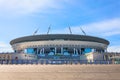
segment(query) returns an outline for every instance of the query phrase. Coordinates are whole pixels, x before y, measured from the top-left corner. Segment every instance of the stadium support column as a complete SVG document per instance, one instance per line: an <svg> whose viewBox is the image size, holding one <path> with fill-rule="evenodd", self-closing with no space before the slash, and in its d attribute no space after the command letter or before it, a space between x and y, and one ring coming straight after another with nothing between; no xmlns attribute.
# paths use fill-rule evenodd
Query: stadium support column
<svg viewBox="0 0 120 80"><path fill-rule="evenodd" d="M37 56L38 54L39 49L37 47Z"/></svg>
<svg viewBox="0 0 120 80"><path fill-rule="evenodd" d="M95 49L92 49L92 52L95 52Z"/></svg>
<svg viewBox="0 0 120 80"><path fill-rule="evenodd" d="M79 55L81 55L81 49L79 49Z"/></svg>
<svg viewBox="0 0 120 80"><path fill-rule="evenodd" d="M63 47L61 47L61 54L63 54Z"/></svg>
<svg viewBox="0 0 120 80"><path fill-rule="evenodd" d="M39 59L38 55L39 53L39 48L37 48L37 52L36 56L37 54L37 59Z"/></svg>
<svg viewBox="0 0 120 80"><path fill-rule="evenodd" d="M55 55L57 51L56 50L56 46L55 49Z"/></svg>
<svg viewBox="0 0 120 80"><path fill-rule="evenodd" d="M44 49L40 49L40 54L42 54L42 50Z"/></svg>
<svg viewBox="0 0 120 80"><path fill-rule="evenodd" d="M96 49L94 48L93 47L92 52L96 52Z"/></svg>
<svg viewBox="0 0 120 80"><path fill-rule="evenodd" d="M74 56L75 54L75 47L74 49Z"/></svg>
<svg viewBox="0 0 120 80"><path fill-rule="evenodd" d="M78 51L79 50L75 49L76 55L78 55Z"/></svg>
<svg viewBox="0 0 120 80"><path fill-rule="evenodd" d="M44 47L43 49L43 55L44 53Z"/></svg>

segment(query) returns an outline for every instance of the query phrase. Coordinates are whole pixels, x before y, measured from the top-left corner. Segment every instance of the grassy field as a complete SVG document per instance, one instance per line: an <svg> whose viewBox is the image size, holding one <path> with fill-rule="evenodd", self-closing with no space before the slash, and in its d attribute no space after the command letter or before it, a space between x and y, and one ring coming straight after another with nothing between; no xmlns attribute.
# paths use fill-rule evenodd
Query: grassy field
<svg viewBox="0 0 120 80"><path fill-rule="evenodd" d="M120 65L0 65L0 80L120 80Z"/></svg>

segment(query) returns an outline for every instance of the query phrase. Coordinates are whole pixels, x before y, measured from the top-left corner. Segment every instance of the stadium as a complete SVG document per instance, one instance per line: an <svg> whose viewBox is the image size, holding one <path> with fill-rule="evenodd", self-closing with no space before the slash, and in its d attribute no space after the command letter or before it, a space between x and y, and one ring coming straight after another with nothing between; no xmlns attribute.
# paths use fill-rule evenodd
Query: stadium
<svg viewBox="0 0 120 80"><path fill-rule="evenodd" d="M44 34L40 35L36 35L21 37L13 40L9 43L12 45L12 49L13 48L15 53L23 53L31 55L36 55L37 57L37 59L72 59L85 60L85 55L92 53L98 53L102 54L106 52L107 50L107 46L109 45L109 41L106 40L101 38L90 36L84 35L68 34Z"/></svg>

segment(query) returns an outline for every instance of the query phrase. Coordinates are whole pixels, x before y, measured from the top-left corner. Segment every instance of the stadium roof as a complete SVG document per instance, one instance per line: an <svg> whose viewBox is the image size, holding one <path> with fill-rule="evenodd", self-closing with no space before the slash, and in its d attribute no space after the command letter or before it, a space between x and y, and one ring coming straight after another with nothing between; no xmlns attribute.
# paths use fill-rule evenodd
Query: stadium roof
<svg viewBox="0 0 120 80"><path fill-rule="evenodd" d="M26 42L33 41L41 41L54 40L66 40L79 41L85 41L96 42L105 44L109 45L109 41L101 38L91 36L83 35L69 34L43 34L41 35L34 35L28 36L17 38L11 41L10 44L12 45L16 43Z"/></svg>

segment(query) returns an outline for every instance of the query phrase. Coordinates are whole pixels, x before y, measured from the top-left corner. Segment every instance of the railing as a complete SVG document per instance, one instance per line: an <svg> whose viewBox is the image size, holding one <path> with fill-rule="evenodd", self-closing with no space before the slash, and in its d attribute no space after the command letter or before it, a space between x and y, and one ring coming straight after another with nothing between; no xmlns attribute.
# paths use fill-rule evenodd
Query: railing
<svg viewBox="0 0 120 80"><path fill-rule="evenodd" d="M109 61L99 60L90 61L84 60L59 60L45 59L46 60L43 59L41 60L0 60L0 64L72 64L70 65L75 64L116 64L116 63L110 60Z"/></svg>

